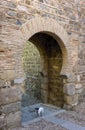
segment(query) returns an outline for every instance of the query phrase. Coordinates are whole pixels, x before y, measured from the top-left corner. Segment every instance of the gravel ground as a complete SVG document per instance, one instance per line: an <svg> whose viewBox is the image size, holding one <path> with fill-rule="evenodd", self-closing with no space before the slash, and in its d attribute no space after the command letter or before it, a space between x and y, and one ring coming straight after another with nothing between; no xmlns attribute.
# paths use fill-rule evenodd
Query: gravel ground
<svg viewBox="0 0 85 130"><path fill-rule="evenodd" d="M76 111L68 111L61 113L57 115L54 115L57 117L61 119L63 119L69 121L73 123L78 124L82 126L85 126L85 103L81 103L75 110ZM16 128L11 130L69 130L65 128L64 128L60 125L55 124L50 122L43 119L40 120L34 123L28 125L24 128Z"/></svg>
<svg viewBox="0 0 85 130"><path fill-rule="evenodd" d="M46 121L42 119L39 121L28 125L28 129L29 128L28 130L44 130L45 128L49 126L50 127L52 127L54 124L50 122Z"/></svg>
<svg viewBox="0 0 85 130"><path fill-rule="evenodd" d="M39 121L35 123L33 123L27 126L27 128L17 128L11 130L68 130L59 125L55 125L54 123L49 122L42 119L42 120Z"/></svg>
<svg viewBox="0 0 85 130"><path fill-rule="evenodd" d="M63 113L61 113L57 115L56 116L56 117L60 117L59 118L67 120L80 125L83 126L85 126L85 103L83 103L79 105L75 110L76 111L67 111Z"/></svg>
<svg viewBox="0 0 85 130"><path fill-rule="evenodd" d="M85 116L85 102L84 102L80 104L76 107L75 111L78 113L80 113L80 114Z"/></svg>
<svg viewBox="0 0 85 130"><path fill-rule="evenodd" d="M42 130L69 130L59 125L55 125L51 127L47 127L44 129Z"/></svg>

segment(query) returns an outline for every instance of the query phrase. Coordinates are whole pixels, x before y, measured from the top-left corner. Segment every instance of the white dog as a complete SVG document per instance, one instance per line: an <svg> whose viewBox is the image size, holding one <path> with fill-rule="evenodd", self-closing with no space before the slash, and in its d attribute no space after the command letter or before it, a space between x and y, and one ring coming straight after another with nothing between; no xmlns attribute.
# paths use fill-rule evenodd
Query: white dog
<svg viewBox="0 0 85 130"><path fill-rule="evenodd" d="M44 114L44 108L42 107L41 106L38 110L38 115L41 116Z"/></svg>

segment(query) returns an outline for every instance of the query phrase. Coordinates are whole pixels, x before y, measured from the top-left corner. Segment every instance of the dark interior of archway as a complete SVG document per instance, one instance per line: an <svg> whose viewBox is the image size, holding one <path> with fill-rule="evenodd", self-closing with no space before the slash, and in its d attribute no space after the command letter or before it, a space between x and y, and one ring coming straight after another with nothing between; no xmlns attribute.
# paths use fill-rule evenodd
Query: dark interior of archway
<svg viewBox="0 0 85 130"><path fill-rule="evenodd" d="M47 34L43 33L38 33L34 35L28 40L36 46L40 53L40 56L44 59L43 66L43 67L40 73L42 78L41 84L41 89L40 93L41 97L40 97L41 102L43 102L51 104L62 107L64 102L63 93L63 80L61 76L60 75L61 70L62 66L63 58L62 52L60 47L56 40L51 36Z"/></svg>
<svg viewBox="0 0 85 130"><path fill-rule="evenodd" d="M57 53L59 57L60 53L61 53L61 59L62 57L62 52L60 47L56 40L51 36L47 34L43 33L38 33L34 35L28 40L30 41L35 44L35 45L43 50L44 50L44 51L47 55L47 56L51 58L52 57L56 57L56 53Z"/></svg>

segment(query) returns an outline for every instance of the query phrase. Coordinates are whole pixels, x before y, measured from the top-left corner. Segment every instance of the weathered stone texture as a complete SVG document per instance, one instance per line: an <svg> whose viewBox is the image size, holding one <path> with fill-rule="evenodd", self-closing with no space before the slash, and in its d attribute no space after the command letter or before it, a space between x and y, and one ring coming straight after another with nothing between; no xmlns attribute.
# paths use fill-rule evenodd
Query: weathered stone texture
<svg viewBox="0 0 85 130"><path fill-rule="evenodd" d="M22 112L19 111L15 112L8 114L6 118L7 118L7 128L10 128L17 127L21 126L21 117L20 119L21 115L21 113Z"/></svg>
<svg viewBox="0 0 85 130"><path fill-rule="evenodd" d="M65 95L65 102L69 105L76 106L78 103L78 94L74 95L71 96Z"/></svg>
<svg viewBox="0 0 85 130"><path fill-rule="evenodd" d="M62 88L64 89L63 92L68 95L74 95L75 93L75 84L73 83L69 83L67 84Z"/></svg>
<svg viewBox="0 0 85 130"><path fill-rule="evenodd" d="M62 0L64 1L58 0L49 0L46 2L42 2L42 3L34 1L26 0L24 4L23 0L19 1L11 0L13 1L7 0L0 0L0 107L2 106L3 111L5 112L9 111L8 119L7 122L9 127L14 127L20 123L20 111L19 113L20 108L19 103L21 99L21 95L20 88L23 84L25 77L24 70L28 68L23 69L22 59L23 53L24 48L28 39L36 45L38 50L40 54L41 64L36 62L37 66L41 71L42 78L41 81L41 98L44 99L44 102L49 102L60 106L65 103L69 106L77 105L78 101L83 101L85 98L85 27L84 29L85 21L84 13L85 11L85 0ZM29 69L31 73L35 68L32 58L30 62L26 63L27 67L31 66ZM50 40L49 35L53 37L57 41L57 45L59 45L60 49L53 45L52 37ZM49 36L43 37L38 35L34 37L32 36L36 34L41 32L45 33ZM67 79L62 78L61 75L66 75ZM29 52L29 56L34 55L34 52L32 53ZM80 79L77 78L77 75L80 75ZM13 113L11 108L13 108L14 115ZM52 42L52 44L47 45ZM83 94L80 93L83 91Z"/></svg>
<svg viewBox="0 0 85 130"><path fill-rule="evenodd" d="M13 88L2 88L0 92L0 98L1 100L0 105L4 105L8 104L22 100L21 99L21 95L20 88L19 87L15 87Z"/></svg>
<svg viewBox="0 0 85 130"><path fill-rule="evenodd" d="M10 114L8 113L19 111L21 107L21 102L15 102L17 103L12 103L7 105L3 105L2 108L2 112L6 114Z"/></svg>

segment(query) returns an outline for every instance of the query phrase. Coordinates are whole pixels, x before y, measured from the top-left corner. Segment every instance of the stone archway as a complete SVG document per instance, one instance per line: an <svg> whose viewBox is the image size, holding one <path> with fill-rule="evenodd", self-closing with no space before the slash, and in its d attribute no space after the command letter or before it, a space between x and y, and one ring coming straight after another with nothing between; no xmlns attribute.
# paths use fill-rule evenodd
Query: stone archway
<svg viewBox="0 0 85 130"><path fill-rule="evenodd" d="M61 72L62 75L68 77L72 72L72 68L71 63L75 61L71 60L70 62L72 49L70 51L71 46L70 42L71 42L69 37L67 33L64 28L57 23L57 21L50 18L41 17L35 16L37 17L34 17L28 21L19 28L15 28L13 27L10 33L9 36L9 50L11 54L11 59L13 59L13 68L11 68L11 64L8 64L10 68L7 72L8 72L9 75L9 71L11 73L10 76L11 77L9 80L11 83L11 88L7 88L7 89L2 91L1 94L1 95L5 95L7 93L10 95L6 95L8 96L8 100L4 99L6 98L3 98L2 103L1 105L5 106L7 104L6 108L7 107L10 106L11 108L11 103L13 103L12 105L17 107L17 109L15 109L15 113L14 114L13 112L11 116L15 118L14 119L12 122L13 125L16 126L15 122L16 120L17 125L20 124L21 114L20 109L21 111L20 101L21 103L21 96L20 89L23 85L23 82L25 78L22 63L22 57L23 49L26 43L31 37L37 33L44 33L51 36L52 38L56 40L61 49L63 57L63 60ZM69 105L70 103L70 106L75 105L76 102L78 102L78 95L75 95L75 88L74 83L71 83L70 79L68 84L65 80L64 82L66 86L64 91L66 95L64 95L65 97L65 103ZM12 111L10 107L10 111L11 111L8 118L8 126L9 126L11 122L11 118L10 115L11 113ZM12 33L11 34L14 30L15 33ZM71 89L69 88L72 88L72 91L70 91ZM11 47L12 45L13 47L12 49ZM72 56L74 54L73 52ZM13 76L13 77L11 76L12 74ZM8 93L12 92L11 93L11 94ZM1 96L4 97L6 97L5 96ZM15 35L15 34L16 34L16 38ZM11 46L10 45L11 42ZM71 92L73 93L70 93Z"/></svg>
<svg viewBox="0 0 85 130"><path fill-rule="evenodd" d="M28 61L24 67L25 69L26 76L26 80L27 92L30 97L31 98L27 99L28 105L30 101L30 105L34 104L33 102L37 103L37 101L35 101L36 98L39 100L41 97L41 102L48 103L50 103L57 106L63 106L64 102L63 85L63 79L60 73L63 65L63 57L62 52L60 46L59 46L57 41L51 36L51 34L48 35L46 32L40 32L38 33L37 33L30 38L28 43L28 58L24 58L26 62L27 61ZM38 54L36 50L35 50L32 48L31 50L30 45L31 44L33 43L36 46L40 53L40 58L37 54ZM39 62L39 68L37 68L37 61L36 64L36 69L35 66L34 60L36 60L41 61L41 65ZM41 83L40 85L36 84L36 83L39 83L34 81L36 81L35 78L38 82L41 79ZM40 95L39 91L41 91L41 95L39 99L38 96L39 95ZM35 52L33 51L36 51L36 52L35 56L34 54ZM35 83L33 85L33 80ZM25 99L23 103L26 101ZM33 57L37 56L36 57L36 58ZM26 57L25 54L24 56ZM36 90L38 91L33 91ZM35 96L33 95L36 95L36 97ZM28 81L28 85L27 83ZM31 89L30 87L31 85ZM31 93L31 97L30 95ZM30 48L30 51L29 49ZM34 99L34 102L33 100Z"/></svg>
<svg viewBox="0 0 85 130"><path fill-rule="evenodd" d="M60 47L61 51L62 51L63 59L62 68L60 73L63 77L64 78L65 78L64 82L67 82L65 81L67 77L68 76L71 71L71 68L69 66L70 66L69 62L70 64L70 49L69 45L70 47L69 37L66 31L54 20L49 18L36 17L32 19L23 25L21 29L21 32L23 36L21 37L23 37L25 42L24 43L22 46L23 46L22 48L22 50L26 42L27 41L31 38L36 34L39 33L43 33L48 35L52 37L54 38L52 39L55 39ZM47 102L47 98L45 96L46 94L46 92L44 92L45 94L44 93L45 102ZM69 73L69 70L68 69L70 68L70 72ZM21 72L23 69L22 67L22 69ZM52 26L49 26L50 25ZM23 50L22 51L23 53Z"/></svg>
<svg viewBox="0 0 85 130"><path fill-rule="evenodd" d="M69 48L70 44L69 37L67 33L63 27L59 25L56 21L50 18L34 17L36 18L34 18L30 20L22 26L21 31L25 39L24 38L25 42L29 39L35 34L40 32L44 32L51 35L55 40L56 38L56 40L59 44L59 45L61 48L63 55L63 64L61 72L61 74L67 75L68 73L68 63L70 63L68 56L69 58L70 56L70 46ZM49 26L50 25L52 26ZM24 44L23 45L24 47Z"/></svg>
<svg viewBox="0 0 85 130"><path fill-rule="evenodd" d="M76 76L73 72L73 66L75 66L78 56L77 53L78 55L78 42L77 40L73 41L72 42L70 37L62 26L60 26L58 22L55 20L54 19L36 16L37 17L34 17L27 22L23 25L22 26L20 31L21 31L20 33L22 34L21 37L22 38L24 42L22 44L22 50L23 52L23 48L27 40L28 40L34 35L37 33L41 33L42 32L47 34L53 37L58 43L61 49L63 57L63 62L61 72L62 77L66 80L63 80L64 84L64 89L63 87L64 95L64 103L66 104L65 107L69 107L69 108L75 105L77 105L78 101L78 92L76 95L76 90L75 85L77 78L76 80ZM76 52L74 53L73 51L74 47ZM23 72L23 67L21 71ZM75 55L75 59L74 61L74 57ZM74 41L75 43L75 44L73 43ZM22 64L21 62L20 64Z"/></svg>
<svg viewBox="0 0 85 130"><path fill-rule="evenodd" d="M63 86L62 79L63 81L61 74L60 74L63 62L63 57L61 49L58 43L53 37L54 36L52 36L46 32L39 32L32 36L29 40L30 41L36 45L40 52L41 57L42 61L41 67L42 65L40 72L38 72L41 76L42 81L41 90L41 98L44 103L48 103L58 106L63 106L64 102L63 91Z"/></svg>

